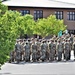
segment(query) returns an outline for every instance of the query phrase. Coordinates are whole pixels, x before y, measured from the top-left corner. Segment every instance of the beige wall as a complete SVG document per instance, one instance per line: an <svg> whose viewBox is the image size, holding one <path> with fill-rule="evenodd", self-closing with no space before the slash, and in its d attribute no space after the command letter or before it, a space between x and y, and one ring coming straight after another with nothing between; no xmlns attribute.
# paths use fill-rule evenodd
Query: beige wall
<svg viewBox="0 0 75 75"><path fill-rule="evenodd" d="M63 11L63 16L64 24L68 26L67 29L71 30L75 30L75 21L71 21L67 20L67 11L75 11L75 10L69 9L56 9L44 8L15 8L9 7L9 9L21 11L19 10L30 10L30 14L34 16L34 10L43 10L43 17L45 18L52 14L55 14L55 11Z"/></svg>

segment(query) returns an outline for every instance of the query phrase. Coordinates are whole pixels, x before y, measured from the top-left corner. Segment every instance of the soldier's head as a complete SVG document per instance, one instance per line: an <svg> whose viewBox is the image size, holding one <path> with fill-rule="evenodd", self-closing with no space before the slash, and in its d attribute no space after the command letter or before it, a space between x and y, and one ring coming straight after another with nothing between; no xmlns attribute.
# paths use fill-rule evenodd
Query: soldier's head
<svg viewBox="0 0 75 75"><path fill-rule="evenodd" d="M29 42L32 40L28 39L28 43Z"/></svg>
<svg viewBox="0 0 75 75"><path fill-rule="evenodd" d="M68 42L68 39L66 39L66 42Z"/></svg>
<svg viewBox="0 0 75 75"><path fill-rule="evenodd" d="M26 44L28 44L28 41L26 41Z"/></svg>

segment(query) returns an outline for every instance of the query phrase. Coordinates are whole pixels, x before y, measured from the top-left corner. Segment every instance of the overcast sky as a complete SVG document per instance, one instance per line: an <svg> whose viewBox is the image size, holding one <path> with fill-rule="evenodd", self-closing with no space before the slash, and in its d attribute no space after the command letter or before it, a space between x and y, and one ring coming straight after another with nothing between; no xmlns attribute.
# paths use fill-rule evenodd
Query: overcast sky
<svg viewBox="0 0 75 75"><path fill-rule="evenodd" d="M75 0L56 0L58 1L67 2L71 3L75 3Z"/></svg>

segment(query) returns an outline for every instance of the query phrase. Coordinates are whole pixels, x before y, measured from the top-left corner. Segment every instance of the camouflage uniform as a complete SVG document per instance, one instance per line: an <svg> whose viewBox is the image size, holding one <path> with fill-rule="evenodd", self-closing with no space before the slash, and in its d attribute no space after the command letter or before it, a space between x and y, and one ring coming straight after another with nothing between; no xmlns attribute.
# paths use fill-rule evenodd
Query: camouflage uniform
<svg viewBox="0 0 75 75"><path fill-rule="evenodd" d="M72 48L73 42L73 38L74 40L73 36L72 34L70 38L71 50L74 48Z"/></svg>
<svg viewBox="0 0 75 75"><path fill-rule="evenodd" d="M37 49L37 45L34 43L33 42L31 46L32 52L32 60L35 61L36 61L36 57Z"/></svg>
<svg viewBox="0 0 75 75"><path fill-rule="evenodd" d="M75 59L75 40L73 44L74 56L74 61Z"/></svg>
<svg viewBox="0 0 75 75"><path fill-rule="evenodd" d="M23 42L20 43L21 49L21 60L20 58L21 62L23 60L24 50L23 46Z"/></svg>
<svg viewBox="0 0 75 75"><path fill-rule="evenodd" d="M39 58L43 61L47 60L46 59L46 45L44 41L43 42L41 45L41 58Z"/></svg>
<svg viewBox="0 0 75 75"><path fill-rule="evenodd" d="M30 61L30 46L27 41L25 47L24 45L25 51L25 61Z"/></svg>
<svg viewBox="0 0 75 75"><path fill-rule="evenodd" d="M52 41L49 45L50 55L50 60L53 61L55 57L56 45L56 43L55 45L53 39Z"/></svg>
<svg viewBox="0 0 75 75"><path fill-rule="evenodd" d="M40 49L41 41L40 43L38 39L36 43L37 47L37 49L36 58L38 62L41 56L41 47Z"/></svg>
<svg viewBox="0 0 75 75"><path fill-rule="evenodd" d="M21 58L21 46L18 42L15 46L16 58L17 63L19 63Z"/></svg>
<svg viewBox="0 0 75 75"><path fill-rule="evenodd" d="M15 51L11 51L13 52L10 52L10 56L9 63L16 61L15 60Z"/></svg>
<svg viewBox="0 0 75 75"><path fill-rule="evenodd" d="M62 50L63 57L65 60L65 56L64 52L65 48L64 49L65 45L64 47L65 43L65 39L63 39L61 43L62 43L63 52Z"/></svg>
<svg viewBox="0 0 75 75"><path fill-rule="evenodd" d="M57 51L58 57L58 61L61 61L62 59L62 58L63 46L61 42L59 41L58 45L57 46Z"/></svg>
<svg viewBox="0 0 75 75"><path fill-rule="evenodd" d="M65 58L66 60L70 60L70 58L71 46L69 42L68 43L68 39L65 44Z"/></svg>
<svg viewBox="0 0 75 75"><path fill-rule="evenodd" d="M50 41L46 42L46 60L49 60L49 54L50 56L49 52L50 54L49 47L49 42Z"/></svg>

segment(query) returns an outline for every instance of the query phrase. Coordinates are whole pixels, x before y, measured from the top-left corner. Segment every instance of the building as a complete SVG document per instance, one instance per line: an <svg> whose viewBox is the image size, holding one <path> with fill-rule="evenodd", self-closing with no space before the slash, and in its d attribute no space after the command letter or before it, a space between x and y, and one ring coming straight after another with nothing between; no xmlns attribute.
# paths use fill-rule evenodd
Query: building
<svg viewBox="0 0 75 75"><path fill-rule="evenodd" d="M62 2L53 0L7 0L9 1L4 1L3 4L7 5L9 10L16 10L22 13L22 15L29 14L33 15L35 20L37 20L39 18L45 18L52 14L57 16L55 17L58 19L63 19L64 20L64 24L67 25L67 29L69 30L69 33L71 33L75 34L75 4L71 3Z"/></svg>

